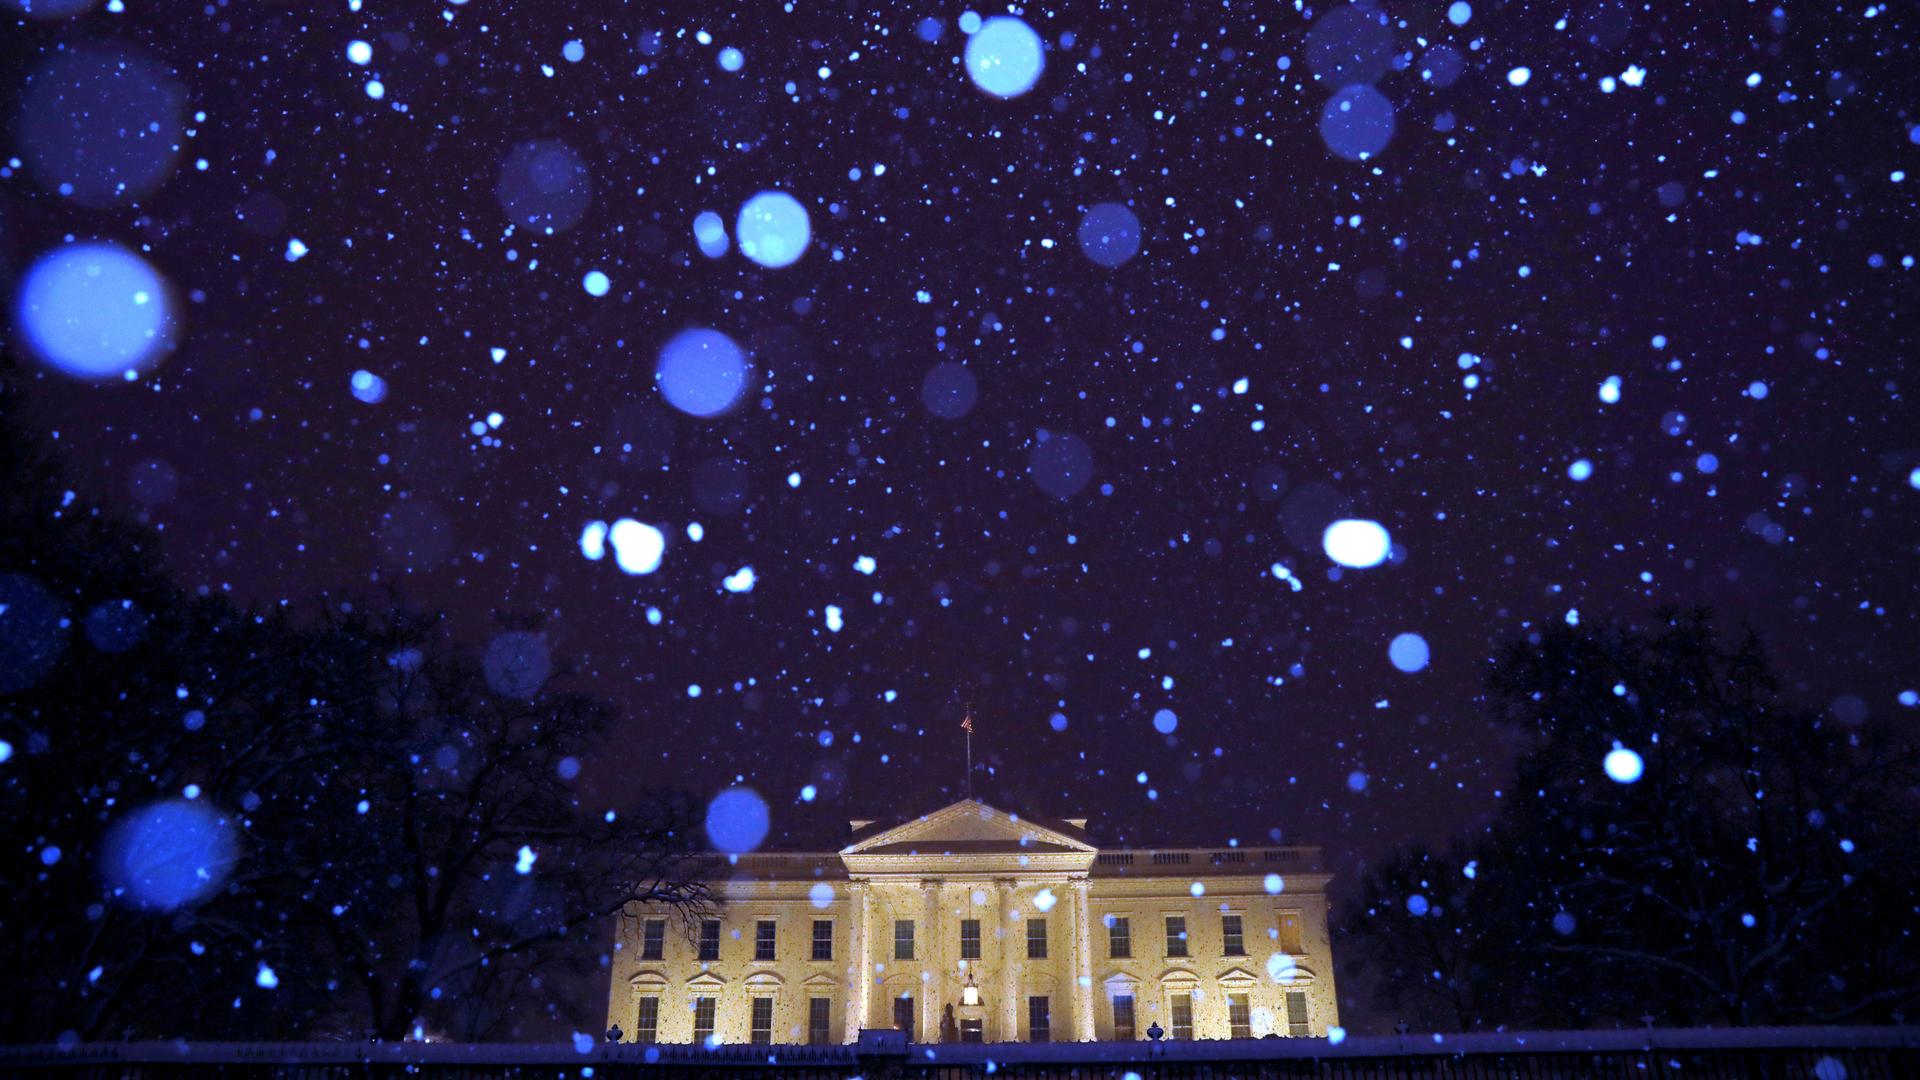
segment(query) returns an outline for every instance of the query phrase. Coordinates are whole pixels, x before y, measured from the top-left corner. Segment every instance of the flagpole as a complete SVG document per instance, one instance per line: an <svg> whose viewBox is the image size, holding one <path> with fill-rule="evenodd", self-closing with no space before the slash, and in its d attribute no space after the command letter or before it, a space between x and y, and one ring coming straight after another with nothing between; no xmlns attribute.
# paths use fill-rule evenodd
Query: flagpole
<svg viewBox="0 0 1920 1080"><path fill-rule="evenodd" d="M973 731L973 725L970 702L966 707L962 726L966 736L966 798L970 801L973 797L971 755L971 739Z"/></svg>

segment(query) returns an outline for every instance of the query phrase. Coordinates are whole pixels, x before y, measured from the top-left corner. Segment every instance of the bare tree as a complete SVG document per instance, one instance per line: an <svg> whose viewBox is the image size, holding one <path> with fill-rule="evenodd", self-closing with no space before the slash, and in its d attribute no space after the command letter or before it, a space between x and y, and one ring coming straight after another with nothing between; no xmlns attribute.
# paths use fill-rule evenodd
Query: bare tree
<svg viewBox="0 0 1920 1080"><path fill-rule="evenodd" d="M648 792L590 801L578 787L582 764L602 757L615 710L526 659L527 636L509 637L509 649L484 653L455 641L442 619L389 597L325 597L313 606L248 611L179 589L158 566L152 535L79 497L65 485L58 459L27 430L11 367L0 362L0 581L21 631L0 643L12 650L0 694L0 734L15 754L0 775L0 837L12 853L0 867L0 1039L339 1034L399 1038L414 1030L512 1032L553 1006L553 979L598 959L600 929L620 910L642 902L697 909L709 899L699 871L700 807L686 796ZM181 801L205 812L233 849L205 871L210 885L161 905L129 888L107 840L142 809Z"/></svg>
<svg viewBox="0 0 1920 1080"><path fill-rule="evenodd" d="M1494 905L1476 889L1480 860L1478 848L1462 839L1437 852L1420 843L1402 846L1364 875L1361 896L1347 904L1338 927L1343 940L1342 956L1362 985L1372 985L1383 1005L1423 1028L1467 1030L1497 1025L1508 997L1505 972L1487 969L1483 958L1495 927L1488 925Z"/></svg>
<svg viewBox="0 0 1920 1080"><path fill-rule="evenodd" d="M616 715L605 701L484 668L473 652L450 645L436 623L397 604L370 616L353 611L333 621L339 632L379 642L381 673L373 706L388 737L328 794L334 820L363 822L364 839L343 846L360 857L338 860L323 876L329 884L312 895L328 905L322 923L331 947L365 997L365 1020L377 1038L402 1038L419 1027L446 1030L454 1014L449 995L515 997L567 954L594 955L593 928L629 905L649 903L676 907L703 904L709 892L698 874L700 805L682 794L643 793L618 811L585 806L573 784L585 761L597 757ZM510 1001L487 1001L502 1013Z"/></svg>
<svg viewBox="0 0 1920 1080"><path fill-rule="evenodd" d="M1479 843L1475 887L1419 919L1396 913L1389 943L1369 925L1426 880L1438 891L1458 891L1461 869L1408 852L1371 874L1365 903L1347 919L1357 948L1403 968L1428 937L1460 948L1450 964L1470 970L1502 1004L1466 1022L1619 1024L1646 1014L1666 1021L1746 1024L1894 1020L1920 999L1920 944L1910 935L1860 932L1913 922L1920 849L1910 825L1920 807L1920 757L1913 742L1885 725L1798 708L1780 697L1765 651L1752 634L1725 645L1705 612L1663 611L1651 627L1557 627L1515 644L1494 668L1489 682L1498 717L1520 733L1526 748L1499 818ZM1407 986L1389 983L1388 998L1413 1003ZM1602 766L1618 750L1616 777Z"/></svg>

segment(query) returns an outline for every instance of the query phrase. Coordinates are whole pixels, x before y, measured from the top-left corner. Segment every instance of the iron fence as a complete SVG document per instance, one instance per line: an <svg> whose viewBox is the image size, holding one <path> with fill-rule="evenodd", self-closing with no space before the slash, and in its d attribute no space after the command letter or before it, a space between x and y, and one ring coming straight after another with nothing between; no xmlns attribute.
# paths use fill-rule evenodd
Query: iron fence
<svg viewBox="0 0 1920 1080"><path fill-rule="evenodd" d="M895 1031L866 1032L859 1044L843 1046L687 1046L394 1043L135 1043L0 1047L0 1075L28 1080L354 1080L408 1077L459 1080L517 1077L565 1080L1015 1080L1818 1080L1906 1080L1920 1076L1920 1029L1906 1027L1703 1029L1578 1032L1515 1032L1349 1038L1337 1044L1321 1038L1163 1042L952 1045L906 1045Z"/></svg>

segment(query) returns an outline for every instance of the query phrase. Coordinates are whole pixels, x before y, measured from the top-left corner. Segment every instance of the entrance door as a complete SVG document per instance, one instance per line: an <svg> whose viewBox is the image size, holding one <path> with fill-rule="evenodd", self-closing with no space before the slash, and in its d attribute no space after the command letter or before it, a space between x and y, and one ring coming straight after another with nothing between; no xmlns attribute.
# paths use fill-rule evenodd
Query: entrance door
<svg viewBox="0 0 1920 1080"><path fill-rule="evenodd" d="M915 1002L911 996L902 996L893 1000L893 1016L895 1028L905 1032L909 1043L914 1041Z"/></svg>

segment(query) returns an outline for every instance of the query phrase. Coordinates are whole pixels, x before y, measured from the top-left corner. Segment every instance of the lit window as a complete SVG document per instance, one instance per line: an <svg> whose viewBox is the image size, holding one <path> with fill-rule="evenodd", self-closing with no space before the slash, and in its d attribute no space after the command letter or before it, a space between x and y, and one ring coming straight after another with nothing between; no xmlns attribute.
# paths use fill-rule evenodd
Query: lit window
<svg viewBox="0 0 1920 1080"><path fill-rule="evenodd" d="M1285 911L1278 915L1278 943L1281 951L1294 955L1303 955L1302 939L1299 912Z"/></svg>
<svg viewBox="0 0 1920 1080"><path fill-rule="evenodd" d="M831 998L815 997L809 1000L808 1040L810 1044L819 1045L831 1043Z"/></svg>
<svg viewBox="0 0 1920 1080"><path fill-rule="evenodd" d="M1222 919L1223 954L1227 956L1246 956L1244 941L1242 916L1237 914L1224 914Z"/></svg>
<svg viewBox="0 0 1920 1080"><path fill-rule="evenodd" d="M1229 1039L1246 1039L1252 1037L1250 1004L1249 995L1245 993L1233 993L1228 995L1229 1031Z"/></svg>
<svg viewBox="0 0 1920 1080"><path fill-rule="evenodd" d="M766 1045L772 1042L773 1009L774 1001L771 996L757 996L751 1000L751 1014L750 1041L756 1045Z"/></svg>
<svg viewBox="0 0 1920 1080"><path fill-rule="evenodd" d="M1029 1041L1039 1043L1050 1041L1050 999L1042 994L1028 997L1028 1015Z"/></svg>
<svg viewBox="0 0 1920 1080"><path fill-rule="evenodd" d="M1306 955L1306 949L1300 948L1300 913L1296 911L1282 911L1281 916L1281 951L1295 955Z"/></svg>
<svg viewBox="0 0 1920 1080"><path fill-rule="evenodd" d="M1286 999L1289 1036L1308 1036L1309 1030L1307 997L1304 991L1291 991L1286 994Z"/></svg>

